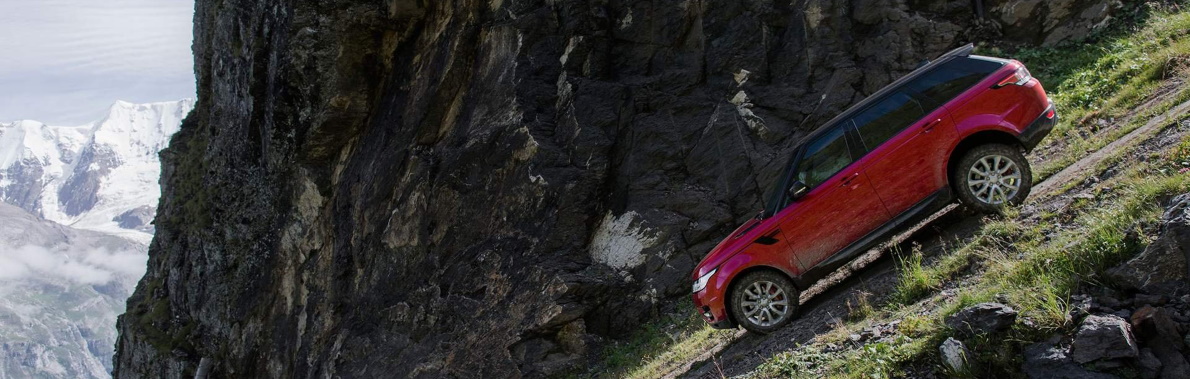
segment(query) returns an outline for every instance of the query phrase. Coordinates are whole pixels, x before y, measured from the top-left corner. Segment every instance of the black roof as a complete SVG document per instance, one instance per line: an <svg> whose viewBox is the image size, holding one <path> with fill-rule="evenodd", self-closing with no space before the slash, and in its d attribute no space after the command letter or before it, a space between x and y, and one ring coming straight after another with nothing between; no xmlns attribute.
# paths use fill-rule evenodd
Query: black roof
<svg viewBox="0 0 1190 379"><path fill-rule="evenodd" d="M826 132L830 128L824 128L821 126L830 126L852 117L858 112L873 103L880 100L886 95L898 89L905 84L915 79L934 68L959 57L968 57L974 48L974 44L968 44L952 50L940 56L936 59L918 68L906 75L887 85L878 91L869 96L828 121L820 125L820 129L798 142L800 143L806 141Z"/></svg>

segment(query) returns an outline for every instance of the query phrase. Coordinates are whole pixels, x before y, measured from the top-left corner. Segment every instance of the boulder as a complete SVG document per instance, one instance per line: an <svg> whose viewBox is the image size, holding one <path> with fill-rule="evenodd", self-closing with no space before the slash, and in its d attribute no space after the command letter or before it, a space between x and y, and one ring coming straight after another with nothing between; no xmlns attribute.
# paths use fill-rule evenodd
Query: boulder
<svg viewBox="0 0 1190 379"><path fill-rule="evenodd" d="M1132 316L1131 322L1137 337L1144 347L1151 349L1152 353L1161 363L1161 370L1159 376L1163 378L1190 378L1190 365L1182 353L1184 349L1182 336L1178 331L1177 325L1170 319L1168 312L1163 308L1146 306L1136 311Z"/></svg>
<svg viewBox="0 0 1190 379"><path fill-rule="evenodd" d="M954 372L959 373L967 372L970 370L969 363L969 358L973 356L969 349L961 342L951 337L944 341L939 348L945 365Z"/></svg>
<svg viewBox="0 0 1190 379"><path fill-rule="evenodd" d="M1027 346L1024 352L1025 360L1020 369L1030 378L1039 379L1101 379L1116 378L1111 375L1091 371L1077 364L1070 358L1066 349L1056 346L1051 342L1044 342Z"/></svg>
<svg viewBox="0 0 1190 379"><path fill-rule="evenodd" d="M1140 350L1139 356L1136 364L1138 373L1140 374L1142 378L1155 378L1159 375L1162 368L1162 363L1148 347Z"/></svg>
<svg viewBox="0 0 1190 379"><path fill-rule="evenodd" d="M968 336L998 332L1005 329L1014 323L1018 313L1009 306L998 303L981 303L964 309L946 318L945 324L956 331L961 336Z"/></svg>
<svg viewBox="0 0 1190 379"><path fill-rule="evenodd" d="M1138 353L1137 345L1128 322L1116 315L1092 315L1085 318L1076 335L1072 345L1072 357L1075 362L1082 363L1120 358L1130 358L1137 357Z"/></svg>
<svg viewBox="0 0 1190 379"><path fill-rule="evenodd" d="M1140 293L1135 296L1133 300L1133 306L1139 308L1147 305L1154 306L1160 306L1165 304L1168 300L1165 296L1159 295L1148 294Z"/></svg>
<svg viewBox="0 0 1190 379"><path fill-rule="evenodd" d="M1109 270L1107 275L1118 284L1128 289L1135 289L1154 294L1180 295L1190 291L1190 267L1187 263L1190 252L1190 193L1180 195L1173 200L1162 217L1162 225L1158 238L1137 256L1120 265ZM1144 303L1154 299L1147 297L1139 300Z"/></svg>

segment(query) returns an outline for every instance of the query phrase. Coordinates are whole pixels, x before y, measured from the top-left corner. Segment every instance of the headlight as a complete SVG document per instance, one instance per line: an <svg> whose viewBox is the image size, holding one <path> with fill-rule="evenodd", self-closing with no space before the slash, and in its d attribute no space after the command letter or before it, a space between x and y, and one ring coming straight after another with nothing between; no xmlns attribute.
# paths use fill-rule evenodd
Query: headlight
<svg viewBox="0 0 1190 379"><path fill-rule="evenodd" d="M696 281L694 282L693 287L693 292L696 293L703 290L707 285L712 276L717 272L717 268L712 270L706 274L702 276Z"/></svg>

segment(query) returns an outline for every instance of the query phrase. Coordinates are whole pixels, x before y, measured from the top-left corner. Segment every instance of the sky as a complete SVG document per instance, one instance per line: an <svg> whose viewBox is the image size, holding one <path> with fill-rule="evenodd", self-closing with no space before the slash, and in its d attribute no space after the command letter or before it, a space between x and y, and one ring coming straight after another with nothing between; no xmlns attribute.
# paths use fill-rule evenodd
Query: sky
<svg viewBox="0 0 1190 379"><path fill-rule="evenodd" d="M0 121L33 120L61 126L81 125L101 118L116 100L138 103L168 101L194 97L195 90L191 49L192 34L193 0L0 0Z"/></svg>

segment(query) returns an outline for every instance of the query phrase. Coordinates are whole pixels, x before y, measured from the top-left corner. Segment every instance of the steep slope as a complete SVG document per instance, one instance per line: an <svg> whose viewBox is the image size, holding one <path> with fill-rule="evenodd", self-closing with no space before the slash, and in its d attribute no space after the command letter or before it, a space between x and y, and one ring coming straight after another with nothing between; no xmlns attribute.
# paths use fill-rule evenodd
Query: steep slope
<svg viewBox="0 0 1190 379"><path fill-rule="evenodd" d="M50 220L82 229L95 230L118 235L147 244L152 234L151 220L159 197L158 184L160 166L157 154L178 130L181 120L193 107L193 99L149 104L115 103L103 119L86 125L71 127L50 126L34 121L20 121L0 125L0 201L15 205Z"/></svg>
<svg viewBox="0 0 1190 379"><path fill-rule="evenodd" d="M1024 43L1052 42L1107 21L1116 2L989 2L989 9L972 9L969 1L885 1L852 9L852 2L554 1L340 1L311 2L198 1L194 46L200 101L164 154L163 195L148 269L120 322L117 377L171 377L190 374L207 357L216 375L230 377L415 376L540 376L574 365L600 336L620 336L659 312L664 300L686 294L690 268L726 232L759 209L764 188L791 146L820 122L930 57L973 38L992 34ZM1015 35L1027 25L1046 25L1032 34Z"/></svg>
<svg viewBox="0 0 1190 379"><path fill-rule="evenodd" d="M120 238L96 232L77 230L42 219L14 206L0 203L0 378L58 377L63 378L107 378L112 369L111 358L116 338L115 317L124 310L124 303L144 270L145 246Z"/></svg>

